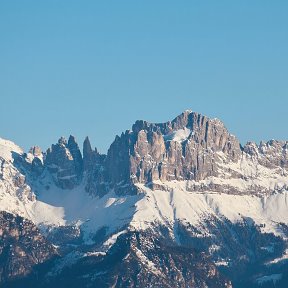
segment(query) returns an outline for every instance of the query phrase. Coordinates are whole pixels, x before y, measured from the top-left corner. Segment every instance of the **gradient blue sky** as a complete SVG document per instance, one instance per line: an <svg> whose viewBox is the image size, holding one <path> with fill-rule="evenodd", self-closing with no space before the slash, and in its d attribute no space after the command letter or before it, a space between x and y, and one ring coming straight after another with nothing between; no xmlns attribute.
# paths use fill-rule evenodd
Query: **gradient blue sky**
<svg viewBox="0 0 288 288"><path fill-rule="evenodd" d="M88 134L93 145L105 152L118 133L130 128L136 119L144 119L149 121L162 122L172 119L187 108L223 120L233 134L237 135L242 143L248 140L288 139L287 111L288 105L288 1L245 0L237 1L168 1L124 1L84 1L64 0L58 1L0 0L0 137L10 139L26 149L36 144L46 148L62 135L74 134L81 143Z"/></svg>

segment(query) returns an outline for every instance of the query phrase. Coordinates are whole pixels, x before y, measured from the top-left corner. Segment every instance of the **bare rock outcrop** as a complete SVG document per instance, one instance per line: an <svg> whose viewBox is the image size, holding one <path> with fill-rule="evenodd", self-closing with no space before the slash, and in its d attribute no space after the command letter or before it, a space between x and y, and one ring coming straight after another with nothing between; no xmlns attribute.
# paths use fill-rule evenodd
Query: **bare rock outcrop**
<svg viewBox="0 0 288 288"><path fill-rule="evenodd" d="M45 157L44 164L45 166L51 174L55 182L60 188L67 189L72 189L81 182L83 171L83 164L82 155L80 151L79 147L75 140L74 136L70 136L68 143L65 138L61 137L57 143L47 150L46 159Z"/></svg>
<svg viewBox="0 0 288 288"><path fill-rule="evenodd" d="M106 181L107 175L106 171L104 167L104 163L106 156L99 153L95 147L95 150L92 149L90 141L88 137L86 137L83 144L83 159L84 173L86 180L85 190L90 194L95 195L102 196L108 192L107 182Z"/></svg>
<svg viewBox="0 0 288 288"><path fill-rule="evenodd" d="M253 142L248 142L244 147L244 152L245 152L253 157L262 165L266 167L271 169L279 167L286 169L288 169L288 141L283 141L271 140L267 142L262 142L258 145Z"/></svg>
<svg viewBox="0 0 288 288"><path fill-rule="evenodd" d="M244 172L225 170L222 163L240 163L243 157L251 157L259 164L270 169L276 168L279 170L288 168L288 142L272 140L266 143L262 142L258 145L250 141L242 148L237 138L228 131L223 123L217 119L211 119L198 113L186 110L173 120L163 123L151 123L141 120L136 121L131 130L128 130L115 138L108 151L107 155L100 154L97 150L92 148L89 138L85 139L83 146L83 157L74 136L70 136L68 142L63 137L47 151L43 166L41 158L42 152L36 147L29 153L33 155L32 167L38 176L45 170L49 171L56 185L64 189L72 189L84 181L85 190L90 194L101 196L113 190L119 194L133 194L138 192L137 183L144 184L155 188L161 182L177 180L176 181L192 180L199 181L211 176L220 177L224 174L236 178L248 177Z"/></svg>
<svg viewBox="0 0 288 288"><path fill-rule="evenodd" d="M216 119L211 119L196 112L186 111L170 122L155 124L144 121L136 121L132 128L132 131L127 131L120 136L117 136L110 148L107 156L106 167L109 172L109 181L120 188L130 183L147 183L157 180L165 181L178 180L201 180L208 176L217 175L217 167L215 163L217 160L217 152L223 152L232 161L237 161L241 156L241 149L240 144L236 137L230 134L220 120Z"/></svg>
<svg viewBox="0 0 288 288"><path fill-rule="evenodd" d="M57 251L41 234L38 228L30 221L21 217L2 211L0 213L0 280L1 286L12 281L22 277L29 276L34 273L33 269L34 267L51 259L57 255Z"/></svg>

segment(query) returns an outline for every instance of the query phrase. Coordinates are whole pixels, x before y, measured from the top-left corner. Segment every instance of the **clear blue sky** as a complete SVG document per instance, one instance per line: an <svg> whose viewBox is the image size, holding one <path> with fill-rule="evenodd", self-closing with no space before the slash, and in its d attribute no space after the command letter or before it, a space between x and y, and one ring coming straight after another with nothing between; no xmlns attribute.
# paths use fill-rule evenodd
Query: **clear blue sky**
<svg viewBox="0 0 288 288"><path fill-rule="evenodd" d="M248 140L288 139L288 1L245 0L237 1L202 1L163 1L124 1L96 1L52 0L46 1L0 0L0 137L10 139L26 149L36 144L46 148L62 135L74 134L81 143L88 134L93 144L105 153L116 135L130 128L135 120L144 119L149 121L162 122L172 119L187 108L223 120L230 131L244 143Z"/></svg>

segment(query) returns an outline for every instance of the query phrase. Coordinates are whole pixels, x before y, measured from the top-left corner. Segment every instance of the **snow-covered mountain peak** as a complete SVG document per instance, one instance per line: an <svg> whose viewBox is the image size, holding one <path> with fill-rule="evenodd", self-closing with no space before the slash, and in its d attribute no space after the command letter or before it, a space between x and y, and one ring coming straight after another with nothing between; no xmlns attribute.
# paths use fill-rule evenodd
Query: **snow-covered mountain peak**
<svg viewBox="0 0 288 288"><path fill-rule="evenodd" d="M171 287L175 277L184 283L181 287L194 286L193 278L200 281L198 287L231 287L230 282L220 276L221 267L225 266L229 278L234 279L234 270L245 275L247 267L254 265L256 270L269 263L269 274L272 270L275 275L280 273L273 265L280 265L277 259L286 259L288 232L288 163L287 142L274 140L257 144L249 142L242 148L236 137L229 133L222 122L191 111L186 111L167 123L149 123L145 121L136 121L131 130L116 137L107 154L103 155L92 149L89 137L85 139L82 153L74 137L70 136L68 142L62 137L44 153L37 147L32 147L27 154L22 149L10 141L0 139L0 207L5 213L0 217L5 224L18 215L30 220L58 250L60 257L47 275L49 281L59 280L68 271L73 279L75 271L80 274L76 281L81 288L97 282L98 287L107 282L112 288L111 279L115 279L106 263L116 263L119 275L126 275L136 267L143 267L138 272L144 273L143 288L152 283L152 287ZM196 276L191 274L196 267L207 267L204 274L202 270ZM6 229L13 237L23 232ZM88 279L90 284L83 285L83 279ZM126 282L120 287L128 287ZM187 262L194 264L188 267Z"/></svg>
<svg viewBox="0 0 288 288"><path fill-rule="evenodd" d="M14 159L13 154L14 153L21 154L19 155L23 154L23 150L17 145L11 141L0 138L0 157L6 160L7 161L13 162Z"/></svg>

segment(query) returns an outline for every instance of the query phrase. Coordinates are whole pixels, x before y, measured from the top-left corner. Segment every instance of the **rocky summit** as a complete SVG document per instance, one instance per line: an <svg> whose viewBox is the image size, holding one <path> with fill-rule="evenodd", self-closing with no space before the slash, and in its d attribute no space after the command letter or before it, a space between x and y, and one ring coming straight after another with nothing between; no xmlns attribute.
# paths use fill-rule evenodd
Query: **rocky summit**
<svg viewBox="0 0 288 288"><path fill-rule="evenodd" d="M26 153L13 142L0 138L0 287L182 287L288 287L288 141L271 140L267 142L241 144L236 137L229 132L221 121L187 110L171 121L164 123L153 123L138 121L128 130L115 138L106 155L101 154L92 146L88 137L84 141L82 151L73 135L66 140L63 136L45 152L35 145Z"/></svg>

